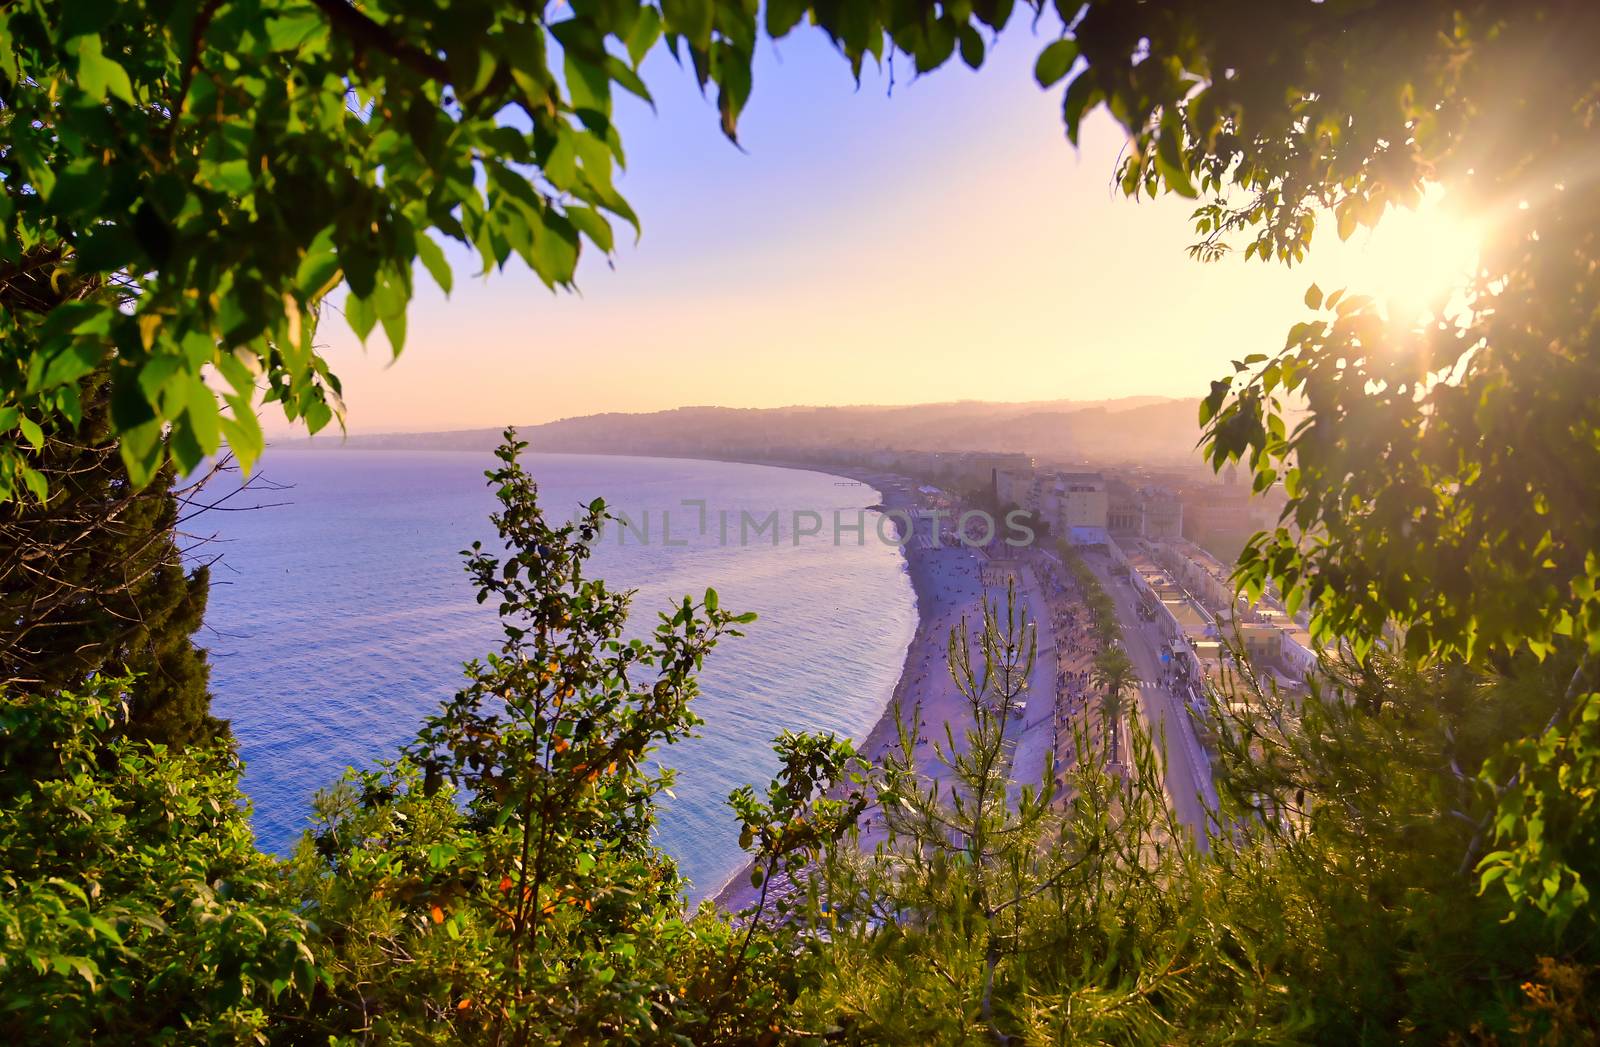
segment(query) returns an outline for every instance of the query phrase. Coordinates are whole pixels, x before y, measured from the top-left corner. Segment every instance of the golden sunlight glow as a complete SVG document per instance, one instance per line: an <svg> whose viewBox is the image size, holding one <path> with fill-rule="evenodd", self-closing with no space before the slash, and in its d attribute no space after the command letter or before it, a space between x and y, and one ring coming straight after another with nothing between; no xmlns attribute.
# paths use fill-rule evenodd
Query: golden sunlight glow
<svg viewBox="0 0 1600 1047"><path fill-rule="evenodd" d="M1351 280L1352 289L1375 296L1396 323L1413 323L1430 315L1447 317L1465 305L1464 293L1478 264L1484 230L1476 223L1449 208L1442 188L1431 185L1416 209L1390 208L1364 242L1358 240L1355 260L1358 270Z"/></svg>

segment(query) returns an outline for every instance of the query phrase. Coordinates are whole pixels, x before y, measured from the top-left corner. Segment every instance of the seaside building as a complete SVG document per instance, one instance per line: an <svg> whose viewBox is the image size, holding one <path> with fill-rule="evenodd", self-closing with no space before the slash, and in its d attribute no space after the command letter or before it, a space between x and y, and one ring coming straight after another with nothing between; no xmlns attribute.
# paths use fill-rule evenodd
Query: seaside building
<svg viewBox="0 0 1600 1047"><path fill-rule="evenodd" d="M1280 483L1263 492L1255 494L1249 484L1239 483L1237 465L1229 465L1220 480L1190 485L1182 494L1185 509L1184 536L1225 559L1232 558L1252 533L1276 526L1286 502L1286 493Z"/></svg>
<svg viewBox="0 0 1600 1047"><path fill-rule="evenodd" d="M997 500L1003 505L1016 507L1032 512L1038 512L1038 479L1032 470L1007 469L998 471L995 476L995 491Z"/></svg>
<svg viewBox="0 0 1600 1047"><path fill-rule="evenodd" d="M1280 661L1286 670L1299 679L1303 679L1317 670L1318 650L1308 630L1291 622L1280 630L1282 634L1280 653Z"/></svg>
<svg viewBox="0 0 1600 1047"><path fill-rule="evenodd" d="M1239 639L1245 650L1246 654L1254 665L1264 666L1277 664L1280 660L1283 648L1283 631L1275 624L1264 622L1242 622L1237 625Z"/></svg>
<svg viewBox="0 0 1600 1047"><path fill-rule="evenodd" d="M1145 537L1154 540L1169 540L1181 538L1183 534L1184 504L1174 492L1165 488L1147 488L1141 492L1141 508L1143 520L1143 533Z"/></svg>
<svg viewBox="0 0 1600 1047"><path fill-rule="evenodd" d="M1143 537L1143 518L1142 507L1132 491L1123 484L1113 484L1108 491L1108 502L1107 525L1108 533L1114 538Z"/></svg>
<svg viewBox="0 0 1600 1047"><path fill-rule="evenodd" d="M1226 642L1238 641L1253 667L1266 678L1271 678L1285 693L1303 692L1308 675L1316 672L1319 650L1302 622L1291 616L1271 595L1253 604L1235 591L1229 567L1189 541L1173 541L1150 546L1177 582L1216 618L1215 637Z"/></svg>
<svg viewBox="0 0 1600 1047"><path fill-rule="evenodd" d="M1049 495L1053 501L1051 519L1055 521L1054 531L1071 545L1102 545L1108 542L1108 521L1109 499L1105 478L1100 472L1090 473L1063 473L1056 476Z"/></svg>
<svg viewBox="0 0 1600 1047"><path fill-rule="evenodd" d="M1169 540L1155 546L1157 557L1181 585L1196 597L1214 613L1231 616L1235 598L1235 591L1228 568L1200 547L1184 540Z"/></svg>
<svg viewBox="0 0 1600 1047"><path fill-rule="evenodd" d="M1151 486L1135 488L1124 482L1113 480L1108 482L1107 532L1115 537L1169 540L1182 537L1184 524L1184 503L1178 495L1165 487Z"/></svg>
<svg viewBox="0 0 1600 1047"><path fill-rule="evenodd" d="M1001 473L1032 473L1035 464L1032 456L1022 453L973 452L962 455L955 466L966 486L974 488L982 486L998 495L998 478Z"/></svg>

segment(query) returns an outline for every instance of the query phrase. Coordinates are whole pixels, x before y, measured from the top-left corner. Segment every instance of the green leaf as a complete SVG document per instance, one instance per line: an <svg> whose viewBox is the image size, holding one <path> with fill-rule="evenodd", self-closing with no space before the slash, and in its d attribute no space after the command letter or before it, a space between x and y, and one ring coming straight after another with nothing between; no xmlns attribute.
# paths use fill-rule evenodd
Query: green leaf
<svg viewBox="0 0 1600 1047"><path fill-rule="evenodd" d="M403 350L406 334L406 314L403 308L387 313L381 317L380 321L391 348L392 355L398 357Z"/></svg>
<svg viewBox="0 0 1600 1047"><path fill-rule="evenodd" d="M297 50L314 33L328 24L320 11L315 8L266 20L267 47L276 52Z"/></svg>
<svg viewBox="0 0 1600 1047"><path fill-rule="evenodd" d="M976 29L969 24L965 24L960 27L958 35L960 53L963 60L971 69L978 69L982 64L985 53L985 46L981 36Z"/></svg>
<svg viewBox="0 0 1600 1047"><path fill-rule="evenodd" d="M162 439L162 425L157 421L151 421L143 424L131 426L119 422L122 431L118 446L120 455L134 485L140 487L148 484L160 466L165 448Z"/></svg>
<svg viewBox="0 0 1600 1047"><path fill-rule="evenodd" d="M610 79L605 68L579 57L569 50L564 54L564 68L566 83L572 108L588 127L604 126L608 122L611 110ZM592 122L597 115L603 123Z"/></svg>
<svg viewBox="0 0 1600 1047"><path fill-rule="evenodd" d="M220 413L215 392L202 380L193 380L188 383L187 407L185 412L196 441L205 456L217 452L221 442Z"/></svg>
<svg viewBox="0 0 1600 1047"><path fill-rule="evenodd" d="M633 64L637 67L661 36L662 28L660 16L654 7L643 7L625 41L625 47Z"/></svg>
<svg viewBox="0 0 1600 1047"><path fill-rule="evenodd" d="M0 13L0 73L13 83L21 78L21 71L16 48L10 29L8 14Z"/></svg>
<svg viewBox="0 0 1600 1047"><path fill-rule="evenodd" d="M535 231L532 249L527 260L544 282L552 286L569 284L573 276L578 255L578 236L573 224L561 215L547 214L540 228Z"/></svg>
<svg viewBox="0 0 1600 1047"><path fill-rule="evenodd" d="M654 100L646 85L632 67L615 56L608 55L605 69L611 79L628 91L654 108Z"/></svg>
<svg viewBox="0 0 1600 1047"><path fill-rule="evenodd" d="M131 105L135 103L131 82L125 69L116 61L104 55L99 35L84 35L74 39L69 46L77 55L77 84L83 92L98 101L104 101L109 94Z"/></svg>
<svg viewBox="0 0 1600 1047"><path fill-rule="evenodd" d="M334 230L331 225L322 229L305 249L295 275L295 285L307 301L312 301L331 290L331 286L340 271L340 261L334 245Z"/></svg>
<svg viewBox="0 0 1600 1047"><path fill-rule="evenodd" d="M78 338L70 341L57 353L51 357L45 367L39 386L46 389L67 385L90 373L100 362L104 348L100 343L88 338Z"/></svg>
<svg viewBox="0 0 1600 1047"><path fill-rule="evenodd" d="M1156 166L1170 190L1185 198L1195 198L1198 194L1186 170L1182 154L1183 132L1181 120L1175 108L1168 108L1162 118L1157 141Z"/></svg>
<svg viewBox="0 0 1600 1047"><path fill-rule="evenodd" d="M360 340L364 343L377 324L378 318L370 298L359 296L352 292L346 297L344 310L347 321Z"/></svg>
<svg viewBox="0 0 1600 1047"><path fill-rule="evenodd" d="M97 157L83 157L66 166L60 173L48 195L48 200L52 209L59 213L72 213L91 205L100 205L106 191L109 174L108 167Z"/></svg>
<svg viewBox="0 0 1600 1047"><path fill-rule="evenodd" d="M241 158L214 164L202 164L200 176L204 183L219 191L236 196L249 192L253 184L252 172L248 161Z"/></svg>
<svg viewBox="0 0 1600 1047"><path fill-rule="evenodd" d="M44 435L40 426L33 420L25 416L18 416L17 424L23 436L35 450L43 449L44 441Z"/></svg>
<svg viewBox="0 0 1600 1047"><path fill-rule="evenodd" d="M1089 109L1104 98L1104 93L1098 88L1094 86L1090 78L1081 76L1074 79L1069 86L1063 101L1063 119L1070 141L1077 144L1082 120Z"/></svg>
<svg viewBox="0 0 1600 1047"><path fill-rule="evenodd" d="M425 234L419 234L416 241L418 257L442 291L447 295L452 291L453 274L441 248L432 238Z"/></svg>
<svg viewBox="0 0 1600 1047"><path fill-rule="evenodd" d="M714 53L713 76L719 86L718 104L722 119L722 128L726 137L737 144L737 120L748 100L752 89L750 56L742 53L732 46L724 42L718 42Z"/></svg>
<svg viewBox="0 0 1600 1047"><path fill-rule="evenodd" d="M1035 77L1040 86L1046 88L1051 87L1065 77L1071 69L1079 54L1077 42L1070 39L1061 39L1052 43L1041 52L1036 62Z"/></svg>
<svg viewBox="0 0 1600 1047"><path fill-rule="evenodd" d="M709 51L712 41L714 6L712 0L662 0L661 7L667 32L684 36L692 48L702 53Z"/></svg>
<svg viewBox="0 0 1600 1047"><path fill-rule="evenodd" d="M323 400L315 399L306 404L303 415L308 431L313 434L317 433L327 425L333 418L333 411Z"/></svg>
<svg viewBox="0 0 1600 1047"><path fill-rule="evenodd" d="M1358 226L1357 210L1352 199L1346 199L1336 209L1336 228L1338 237L1342 241L1348 240Z"/></svg>
<svg viewBox="0 0 1600 1047"><path fill-rule="evenodd" d="M768 0L766 7L766 15L765 24L768 35L776 39L788 34L803 18L809 6L808 0Z"/></svg>
<svg viewBox="0 0 1600 1047"><path fill-rule="evenodd" d="M264 437L258 420L250 402L243 397L232 396L227 398L231 411L231 417L224 416L220 421L221 428L230 450L238 460L243 471L248 474L264 449Z"/></svg>
<svg viewBox="0 0 1600 1047"><path fill-rule="evenodd" d="M600 213L590 208L570 204L565 210L565 214L575 227L601 250L609 255L613 249L613 235L610 225Z"/></svg>
<svg viewBox="0 0 1600 1047"><path fill-rule="evenodd" d="M42 473L26 465L20 465L19 471L25 485L38 501L42 502L47 500L49 496L48 482Z"/></svg>

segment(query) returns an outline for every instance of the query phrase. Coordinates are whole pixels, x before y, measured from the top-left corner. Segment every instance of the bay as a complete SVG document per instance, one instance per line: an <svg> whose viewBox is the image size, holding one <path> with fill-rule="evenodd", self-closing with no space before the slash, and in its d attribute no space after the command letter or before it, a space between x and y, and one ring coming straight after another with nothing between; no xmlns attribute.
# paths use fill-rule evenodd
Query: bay
<svg viewBox="0 0 1600 1047"><path fill-rule="evenodd" d="M305 830L311 797L344 771L390 755L462 681L461 664L495 649L500 635L492 609L477 604L458 554L474 540L493 540L488 515L496 505L482 474L495 463L488 453L271 449L256 470L270 485L244 491L187 524L196 558L217 557L201 644L210 650L214 711L233 723L261 847L285 854ZM564 521L595 496L633 522L604 535L590 568L615 586L635 589L634 629L653 627L657 612L714 585L726 609L759 613L744 637L727 641L708 660L696 709L705 722L697 737L663 750L659 758L679 772L673 798L665 801L658 838L703 897L741 862L726 794L742 783L763 787L777 766L769 742L780 730L828 730L862 738L888 702L915 625L915 604L900 551L877 537L874 489L817 472L713 461L533 453L526 458L548 513ZM223 476L207 494L225 494L238 478ZM779 531L755 531L776 510Z"/></svg>

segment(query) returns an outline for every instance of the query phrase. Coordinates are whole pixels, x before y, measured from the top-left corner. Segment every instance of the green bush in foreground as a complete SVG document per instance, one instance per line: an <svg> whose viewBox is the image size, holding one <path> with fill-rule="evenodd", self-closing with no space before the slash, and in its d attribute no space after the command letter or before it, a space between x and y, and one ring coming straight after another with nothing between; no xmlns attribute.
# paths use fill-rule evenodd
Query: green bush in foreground
<svg viewBox="0 0 1600 1047"><path fill-rule="evenodd" d="M286 1001L305 997L321 974L306 943L316 932L287 890L281 864L256 850L233 753L220 745L183 751L128 739L122 731L124 681L99 680L88 692L46 698L5 696L0 706L0 1024L30 1043L235 1043L270 1034Z"/></svg>
<svg viewBox="0 0 1600 1047"><path fill-rule="evenodd" d="M656 797L671 778L648 763L650 750L685 737L699 722L689 709L703 657L749 618L722 611L713 591L662 616L649 640L623 640L629 599L582 570L606 515L598 501L576 522L552 527L536 502L536 486L517 461L521 443L508 443L491 478L502 506L493 518L504 544L503 556L474 547L466 561L481 601L497 603L506 638L500 652L467 666L468 685L431 718L400 760L378 771L353 775L318 802L317 823L289 867L321 928L330 983L300 1023L311 1038L372 1036L382 1041L525 1043L616 1040L737 1038L756 1012L771 1012L760 989L735 1000L718 991L733 929L720 919L685 917L678 871L652 841Z"/></svg>

